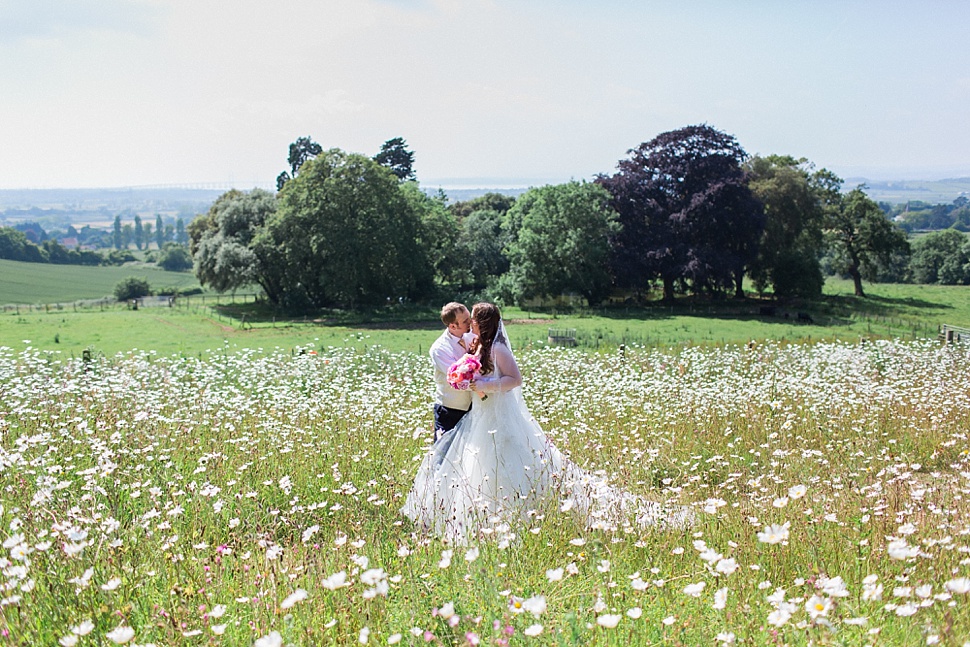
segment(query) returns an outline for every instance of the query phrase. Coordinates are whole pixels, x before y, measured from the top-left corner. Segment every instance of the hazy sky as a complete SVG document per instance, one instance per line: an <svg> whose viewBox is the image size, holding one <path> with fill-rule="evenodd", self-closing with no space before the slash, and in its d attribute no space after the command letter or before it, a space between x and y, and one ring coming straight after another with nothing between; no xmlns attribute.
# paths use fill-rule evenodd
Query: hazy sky
<svg viewBox="0 0 970 647"><path fill-rule="evenodd" d="M0 0L0 188L97 187L211 183L271 187L285 166L289 142L307 134L322 145L372 155L390 138L403 136L416 157L415 170L423 186L513 186L562 182L612 172L629 149L668 130L702 122L734 135L750 154L794 154L849 177L938 179L970 173L970 1L676 0L344 0Z"/></svg>

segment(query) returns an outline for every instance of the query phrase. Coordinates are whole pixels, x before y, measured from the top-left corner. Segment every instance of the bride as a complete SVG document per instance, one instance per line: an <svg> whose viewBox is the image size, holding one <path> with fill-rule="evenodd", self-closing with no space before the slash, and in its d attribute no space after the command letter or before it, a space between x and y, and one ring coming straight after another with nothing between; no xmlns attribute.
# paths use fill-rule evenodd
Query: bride
<svg viewBox="0 0 970 647"><path fill-rule="evenodd" d="M482 375L470 384L478 395L470 411L455 428L441 437L424 458L401 512L421 526L448 540L463 543L504 524L510 525L535 513L556 496L563 509L573 509L587 527L606 529L660 525L681 527L689 524L693 515L685 508L667 509L610 485L604 478L579 468L554 446L529 412L521 393L522 378L496 305L478 302L471 311L471 327L476 339L468 350L479 357Z"/></svg>

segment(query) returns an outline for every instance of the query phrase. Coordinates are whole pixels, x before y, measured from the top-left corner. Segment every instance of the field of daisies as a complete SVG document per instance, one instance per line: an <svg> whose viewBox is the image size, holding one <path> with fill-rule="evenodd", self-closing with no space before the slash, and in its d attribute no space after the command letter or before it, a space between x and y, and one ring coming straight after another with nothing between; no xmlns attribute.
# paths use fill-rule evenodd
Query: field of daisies
<svg viewBox="0 0 970 647"><path fill-rule="evenodd" d="M568 645L964 645L970 634L970 349L929 342L882 342L663 350L635 348L598 354L558 349L520 351L526 401L545 431L575 461L626 489L663 504L691 506L695 519L689 528L588 529L568 506L551 501L518 525L498 523L468 545L449 545L415 527L399 512L430 439L431 364L424 355L319 348L210 354L201 358L163 357L144 351L86 362L35 350L27 343L0 349L0 645Z"/></svg>

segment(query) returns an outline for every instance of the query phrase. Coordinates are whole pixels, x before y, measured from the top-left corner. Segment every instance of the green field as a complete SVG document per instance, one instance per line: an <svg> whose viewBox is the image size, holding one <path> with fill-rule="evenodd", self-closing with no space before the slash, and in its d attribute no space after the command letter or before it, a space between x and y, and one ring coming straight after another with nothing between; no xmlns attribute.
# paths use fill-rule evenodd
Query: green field
<svg viewBox="0 0 970 647"><path fill-rule="evenodd" d="M200 287L198 281L191 272L169 272L159 269L153 264L133 263L122 266L101 266L95 267L38 263L26 263L0 259L0 304L34 304L67 303L79 300L97 299L112 295L115 285L125 278L131 276L147 279L155 291L175 287L183 290Z"/></svg>
<svg viewBox="0 0 970 647"><path fill-rule="evenodd" d="M513 344L519 348L545 346L550 328L574 329L578 347L589 349L614 348L621 344L657 347L691 345L728 345L767 340L787 342L869 338L912 338L935 337L941 324L970 327L970 288L949 286L869 285L867 299L854 298L850 281L830 280L824 298L818 302L776 306L775 315L760 314L764 301L710 303L683 298L673 307L618 308L564 313L507 308L504 312ZM228 305L228 297L201 296L179 299L180 307L100 308L53 307L8 309L0 314L0 344L22 349L27 339L34 348L78 356L85 348L108 356L135 349L152 350L161 355L196 355L210 351L237 351L248 348L275 349L351 347L361 350L377 345L395 351L426 352L441 329L433 307L360 314L334 313L326 318L295 320L256 313L251 305ZM811 316L811 322L797 320L799 312Z"/></svg>
<svg viewBox="0 0 970 647"><path fill-rule="evenodd" d="M39 351L0 349L0 475L3 552L0 645L361 646L618 647L663 646L756 647L963 645L970 634L970 459L966 432L970 425L970 348L933 342L877 341L871 343L761 344L754 348L630 349L624 353L558 349L523 350L516 355L526 381L521 395L542 431L543 453L556 447L582 469L582 481L614 486L597 505L588 489L536 487L498 500L483 490L487 513L471 519L467 544L448 543L401 512L429 444L433 381L426 358L412 353L336 349L313 355L250 351L204 358L137 355L90 361L58 361ZM657 514L643 518L609 506L621 496L634 512L652 504L692 512L688 528ZM504 445L518 443L499 418L494 435ZM494 473L470 453L466 469Z"/></svg>

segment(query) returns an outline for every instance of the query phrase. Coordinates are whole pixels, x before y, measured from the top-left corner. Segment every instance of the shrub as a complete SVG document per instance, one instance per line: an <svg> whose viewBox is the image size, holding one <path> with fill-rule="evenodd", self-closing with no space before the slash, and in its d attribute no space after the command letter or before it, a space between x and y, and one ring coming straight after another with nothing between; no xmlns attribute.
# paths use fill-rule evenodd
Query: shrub
<svg viewBox="0 0 970 647"><path fill-rule="evenodd" d="M166 271L184 271L193 268L193 261L188 249L184 246L175 244L166 244L164 248L158 253L157 264Z"/></svg>
<svg viewBox="0 0 970 647"><path fill-rule="evenodd" d="M152 291L149 282L145 279L137 277L127 277L118 283L114 289L114 294L117 300L124 301L151 295Z"/></svg>

